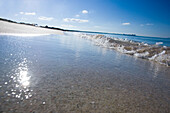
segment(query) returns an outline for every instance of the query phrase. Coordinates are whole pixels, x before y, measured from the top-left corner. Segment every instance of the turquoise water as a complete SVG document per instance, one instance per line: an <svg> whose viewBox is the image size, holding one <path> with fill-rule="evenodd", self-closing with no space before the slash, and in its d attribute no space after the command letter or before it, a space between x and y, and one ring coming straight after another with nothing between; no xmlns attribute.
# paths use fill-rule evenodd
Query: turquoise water
<svg viewBox="0 0 170 113"><path fill-rule="evenodd" d="M113 37L122 39L126 39L138 42L144 42L142 43L153 44L151 45L158 43L156 42L161 42L164 43L159 45L166 46L170 47L170 38L164 38L158 37L154 37L140 36L135 36L121 35L117 34L105 33L101 33L97 32L99 33L89 33L92 34L102 34L109 37Z"/></svg>
<svg viewBox="0 0 170 113"><path fill-rule="evenodd" d="M158 42L162 42L164 43L160 45L165 46L170 46L170 38L165 38L153 37L139 36L132 36L118 35L113 35L113 37L122 38L122 39L126 39L126 38L133 41L142 42L149 44L156 44Z"/></svg>
<svg viewBox="0 0 170 113"><path fill-rule="evenodd" d="M163 66L156 63L132 57L132 56L122 54L113 50L100 47L94 45L89 41L78 37L66 35L52 35L31 37L11 36L0 36L0 110L7 112L10 108L12 112L25 112L25 110L34 110L37 112L43 112L43 110L53 109L58 110L53 106L60 105L61 110L71 110L72 106L79 104L76 102L82 101L86 106L81 108L85 110L87 106L91 106L91 102L96 102L99 110L101 111L107 107L102 107L109 103L110 106L113 101L124 107L119 107L116 103L112 105L118 108L130 110L141 109L150 111L155 110L164 112L168 111L170 78L170 72L169 67ZM75 94L76 98L69 101L69 94ZM134 106L139 105L139 104L148 106L139 108ZM108 94L111 97L116 96L114 98L107 100ZM131 103L127 108L126 102ZM88 110L92 110L93 107L89 107ZM76 96L82 94L83 96ZM118 99L117 101L113 99Z"/></svg>

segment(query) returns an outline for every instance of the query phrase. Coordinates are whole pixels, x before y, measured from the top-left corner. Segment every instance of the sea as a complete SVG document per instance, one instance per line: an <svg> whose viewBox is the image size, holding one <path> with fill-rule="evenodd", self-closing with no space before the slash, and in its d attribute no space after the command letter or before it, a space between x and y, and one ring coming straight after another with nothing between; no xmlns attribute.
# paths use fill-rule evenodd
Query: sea
<svg viewBox="0 0 170 113"><path fill-rule="evenodd" d="M72 112L149 112L155 112L153 113L161 112L170 112L169 102L170 104L170 67L158 63L154 61L143 59L119 52L115 49L97 45L95 42L82 37L85 36L96 37L98 34L74 33L65 33L65 35L42 35L38 36L16 35L0 35L0 112L12 113L29 112L33 113ZM104 34L107 37L111 37L117 39L122 38L123 40L131 40L136 43L138 42L150 45L154 45L158 42L162 42L159 46L164 47L162 46L170 47L170 38L143 37L139 36L128 36Z"/></svg>

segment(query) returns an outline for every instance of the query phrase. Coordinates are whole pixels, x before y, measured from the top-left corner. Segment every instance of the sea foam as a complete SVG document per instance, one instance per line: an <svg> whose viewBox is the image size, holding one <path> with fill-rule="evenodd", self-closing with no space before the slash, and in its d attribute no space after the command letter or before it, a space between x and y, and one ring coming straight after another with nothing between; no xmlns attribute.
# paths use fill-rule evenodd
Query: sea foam
<svg viewBox="0 0 170 113"><path fill-rule="evenodd" d="M170 47L162 46L159 45L163 43L161 42L159 42L154 45L150 45L146 43L135 42L131 40L125 39L123 39L112 37L107 36L99 34L95 34L79 33L74 33L74 35L75 35L82 38L90 40L96 45L101 46L108 48L113 49L122 53L123 53L127 54L132 55L139 58L147 59L151 61L155 61L161 64L163 64L167 66L170 66Z"/></svg>

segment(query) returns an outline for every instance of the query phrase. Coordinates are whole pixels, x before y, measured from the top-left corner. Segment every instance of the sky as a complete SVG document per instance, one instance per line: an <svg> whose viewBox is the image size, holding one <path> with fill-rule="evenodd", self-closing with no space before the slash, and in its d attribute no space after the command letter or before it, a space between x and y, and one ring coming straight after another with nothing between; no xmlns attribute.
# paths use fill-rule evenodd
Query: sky
<svg viewBox="0 0 170 113"><path fill-rule="evenodd" d="M0 17L3 18L9 19L20 22L36 23L39 25L45 25L67 29L83 30L92 31L96 31L116 33L133 33L138 35L147 36L166 37L170 37L170 0L0 0Z"/></svg>

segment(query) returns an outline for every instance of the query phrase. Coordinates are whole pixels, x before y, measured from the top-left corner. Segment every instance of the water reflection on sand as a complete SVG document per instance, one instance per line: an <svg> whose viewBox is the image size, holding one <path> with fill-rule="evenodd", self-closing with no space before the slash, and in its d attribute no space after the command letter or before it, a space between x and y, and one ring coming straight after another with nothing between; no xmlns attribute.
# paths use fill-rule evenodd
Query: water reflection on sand
<svg viewBox="0 0 170 113"><path fill-rule="evenodd" d="M53 35L51 36L25 38L21 37L1 37L0 42L0 112L23 113L21 112L36 113L54 113L58 112L60 113L101 112L119 112L124 113L131 112L135 113L144 112L148 113L167 112L169 111L169 93L170 79L169 75L170 73L169 68L158 64L141 59L135 58L131 56L118 53L111 49L102 48L94 45L89 41L77 37Z"/></svg>
<svg viewBox="0 0 170 113"><path fill-rule="evenodd" d="M31 90L29 86L30 86L30 79L31 77L29 73L27 63L27 59L25 58L21 61L23 62L18 63L18 67L17 65L16 68L11 70L7 75L8 79L7 80L9 81L5 81L5 83L3 84L8 85L5 87L7 87L5 92L7 96L17 98L21 100L26 99L30 99L28 98L32 97L32 93L30 93L34 90Z"/></svg>

